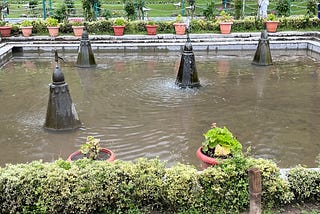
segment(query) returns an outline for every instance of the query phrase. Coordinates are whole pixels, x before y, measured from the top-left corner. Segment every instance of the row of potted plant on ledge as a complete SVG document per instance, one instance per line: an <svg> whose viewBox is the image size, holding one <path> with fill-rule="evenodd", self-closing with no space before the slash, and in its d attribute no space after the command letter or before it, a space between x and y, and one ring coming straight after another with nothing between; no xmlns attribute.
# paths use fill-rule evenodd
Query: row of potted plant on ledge
<svg viewBox="0 0 320 214"><path fill-rule="evenodd" d="M94 25L94 23L88 22L84 22L84 18L78 18L70 20L67 22L59 23L58 20L50 17L43 21L37 21L23 20L19 27L22 33L25 37L32 35L33 31L33 24L37 28L42 25L45 25L49 32L49 36L55 37L59 35L59 30L62 25L63 29L62 32L66 33L66 29L71 29L76 37L81 37L84 27L90 25ZM123 17L119 17L113 20L106 20L104 23L108 24L103 28L108 29L112 27L115 36L119 36L123 35L126 27L129 26L131 30L132 26L132 22L126 21ZM231 32L231 28L234 22L230 14L222 10L220 15L215 18L215 22L219 24L221 34L228 34ZM144 27L147 31L148 35L157 35L157 30L159 24L163 33L163 29L169 29L168 23L159 22L157 23L151 20L146 22L144 21L136 22L140 32L142 30L140 23L144 23ZM269 14L267 18L260 23L265 24L268 32L276 32L278 23L279 23L275 14ZM175 32L178 35L184 35L186 31L187 25L183 19L182 15L178 15L175 21L170 24L174 26ZM0 21L0 33L2 37L7 37L11 35L11 25L3 21ZM193 32L197 26L207 26L206 29L214 27L210 25L210 22L206 23L202 20L191 20L190 25L192 26ZM239 20L235 20L237 27L239 27ZM112 22L112 26L108 25ZM65 28L67 24L69 27ZM36 33L39 31L36 29ZM273 28L270 27L272 24ZM194 29L194 24L196 25Z"/></svg>

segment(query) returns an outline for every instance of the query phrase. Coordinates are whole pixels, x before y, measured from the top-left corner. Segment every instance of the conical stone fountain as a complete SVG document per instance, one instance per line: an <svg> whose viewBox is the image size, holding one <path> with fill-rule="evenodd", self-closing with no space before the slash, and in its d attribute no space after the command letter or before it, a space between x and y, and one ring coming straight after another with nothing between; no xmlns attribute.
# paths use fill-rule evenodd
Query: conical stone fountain
<svg viewBox="0 0 320 214"><path fill-rule="evenodd" d="M252 62L252 64L264 66L272 65L273 64L272 59L269 42L268 34L266 30L263 30L261 33L261 37L258 44L257 49L255 53L254 58Z"/></svg>
<svg viewBox="0 0 320 214"><path fill-rule="evenodd" d="M199 87L201 86L198 77L195 61L195 57L193 52L193 48L191 42L189 34L189 27L187 30L187 40L185 44L184 49L182 54L179 68L175 84L179 86L181 88L190 88Z"/></svg>
<svg viewBox="0 0 320 214"><path fill-rule="evenodd" d="M50 92L44 128L49 130L58 131L63 131L74 130L80 127L81 123L70 95L68 85L65 81L64 76L62 72L59 67L58 62L57 51L55 54L56 62L56 66L52 76L52 82L49 86L50 88Z"/></svg>
<svg viewBox="0 0 320 214"><path fill-rule="evenodd" d="M87 31L88 30L84 29L81 39L80 44L78 49L78 53L76 65L77 67L86 68L95 67L96 65L96 64L90 41L88 35Z"/></svg>

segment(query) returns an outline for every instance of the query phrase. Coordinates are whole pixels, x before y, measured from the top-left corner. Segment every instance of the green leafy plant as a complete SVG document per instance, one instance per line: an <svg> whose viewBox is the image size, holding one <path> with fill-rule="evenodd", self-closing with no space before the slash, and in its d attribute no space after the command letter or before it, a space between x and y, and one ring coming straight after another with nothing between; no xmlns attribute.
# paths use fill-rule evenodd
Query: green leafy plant
<svg viewBox="0 0 320 214"><path fill-rule="evenodd" d="M7 22L5 21L0 20L0 26L6 26L7 24Z"/></svg>
<svg viewBox="0 0 320 214"><path fill-rule="evenodd" d="M288 175L288 180L290 184L291 191L294 193L296 199L300 201L319 201L320 199L320 186L319 188L320 180L320 171L318 170L311 170L307 168L300 165L297 166L289 170Z"/></svg>
<svg viewBox="0 0 320 214"><path fill-rule="evenodd" d="M51 27L57 27L59 24L58 19L52 18L53 17L48 17L46 20L46 26Z"/></svg>
<svg viewBox="0 0 320 214"><path fill-rule="evenodd" d="M84 26L84 23L81 21L73 21L69 23L73 26Z"/></svg>
<svg viewBox="0 0 320 214"><path fill-rule="evenodd" d="M202 144L202 151L207 155L212 157L223 156L221 157L226 157L230 155L235 156L241 154L242 154L242 146L241 144L232 134L226 127L222 128L216 127L214 123L211 129L210 129L204 134L205 140Z"/></svg>
<svg viewBox="0 0 320 214"><path fill-rule="evenodd" d="M125 19L123 17L119 17L114 20L114 25L117 26L125 26Z"/></svg>
<svg viewBox="0 0 320 214"><path fill-rule="evenodd" d="M127 17L131 20L135 20L136 18L136 7L135 3L131 0L132 1L126 1L125 4L124 9L126 12Z"/></svg>
<svg viewBox="0 0 320 214"><path fill-rule="evenodd" d="M211 20L214 16L216 10L215 7L215 2L213 0L209 0L211 1L208 1L203 11L203 13L204 17L208 20Z"/></svg>
<svg viewBox="0 0 320 214"><path fill-rule="evenodd" d="M309 14L309 16L315 16L317 13L317 6L318 0L308 0L307 5L307 14Z"/></svg>
<svg viewBox="0 0 320 214"><path fill-rule="evenodd" d="M147 25L156 26L157 24L156 25L155 21L149 20L147 23Z"/></svg>
<svg viewBox="0 0 320 214"><path fill-rule="evenodd" d="M221 22L231 22L232 20L232 18L230 14L224 10L222 10L219 15L218 21L219 20Z"/></svg>
<svg viewBox="0 0 320 214"><path fill-rule="evenodd" d="M267 15L267 21L276 21L277 19L276 15L273 13L271 13Z"/></svg>
<svg viewBox="0 0 320 214"><path fill-rule="evenodd" d="M183 18L181 14L180 14L176 17L175 22L178 23L183 23Z"/></svg>
<svg viewBox="0 0 320 214"><path fill-rule="evenodd" d="M280 17L283 16L290 16L291 11L290 7L291 9L291 0L279 0L277 1L276 2L276 9L277 13Z"/></svg>
<svg viewBox="0 0 320 214"><path fill-rule="evenodd" d="M236 19L240 19L241 16L242 18L243 13L242 15L243 1L244 0L235 0L235 17Z"/></svg>
<svg viewBox="0 0 320 214"><path fill-rule="evenodd" d="M96 160L98 156L100 149L100 139L93 138L95 137L93 136L88 136L86 142L82 145L80 149L81 153L85 155L88 158L92 160Z"/></svg>
<svg viewBox="0 0 320 214"><path fill-rule="evenodd" d="M23 20L21 23L21 27L28 27L32 26L32 22L29 20Z"/></svg>

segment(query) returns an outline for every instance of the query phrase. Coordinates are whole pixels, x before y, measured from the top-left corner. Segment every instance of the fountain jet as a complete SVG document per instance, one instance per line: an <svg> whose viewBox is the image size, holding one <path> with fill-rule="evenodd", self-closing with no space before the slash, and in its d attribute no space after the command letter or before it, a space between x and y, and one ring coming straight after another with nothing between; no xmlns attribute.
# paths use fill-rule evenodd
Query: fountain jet
<svg viewBox="0 0 320 214"><path fill-rule="evenodd" d="M86 29L84 29L81 39L80 44L78 50L78 55L76 65L77 67L86 68L95 67L96 65L96 64L93 52L91 46L90 40L89 39L88 34Z"/></svg>
<svg viewBox="0 0 320 214"><path fill-rule="evenodd" d="M196 66L195 62L195 58L191 42L189 35L189 28L187 28L187 41L184 47L183 53L182 54L179 68L175 84L179 86L181 88L187 88L201 87L200 82L198 78Z"/></svg>
<svg viewBox="0 0 320 214"><path fill-rule="evenodd" d="M268 34L266 30L263 30L261 33L261 37L259 40L258 46L253 59L252 64L264 66L271 65L273 64L271 55L269 41Z"/></svg>
<svg viewBox="0 0 320 214"><path fill-rule="evenodd" d="M56 62L56 67L53 73L52 80L54 81L49 85L50 89L50 93L47 110L46 116L46 120L44 126L45 129L56 131L60 131L73 130L79 128L81 125L81 123L70 95L68 86L65 82L64 76L57 63ZM55 53L56 61L58 55Z"/></svg>

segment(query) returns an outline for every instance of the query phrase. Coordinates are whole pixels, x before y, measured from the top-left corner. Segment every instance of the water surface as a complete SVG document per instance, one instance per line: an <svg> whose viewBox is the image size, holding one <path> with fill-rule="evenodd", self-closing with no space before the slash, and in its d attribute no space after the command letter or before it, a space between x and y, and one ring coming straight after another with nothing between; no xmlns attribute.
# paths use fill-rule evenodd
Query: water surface
<svg viewBox="0 0 320 214"><path fill-rule="evenodd" d="M78 113L84 127L74 132L51 133L43 129L49 94L49 85L55 65L53 54L26 53L11 60L0 71L0 160L0 166L9 163L22 163L40 159L51 161L61 158L66 159L70 153L78 149L88 135L93 135L101 139L102 145L114 151L117 159L132 160L141 157L153 158L158 156L162 160L167 160L169 166L178 162L188 164L201 165L195 154L203 139L203 135L214 121L219 126L227 126L243 145L245 151L251 145L253 156L271 159L277 162L280 167L289 167L300 163L312 167L316 166L315 159L320 152L320 99L319 62L307 56L307 51L293 52L272 52L274 65L265 67L251 65L254 53L249 51L224 54L217 54L195 51L198 74L202 87L198 89L179 89L174 84L180 60L180 53L96 53L97 69L83 69L75 67L76 53L63 53L59 54L67 61L60 64Z"/></svg>

